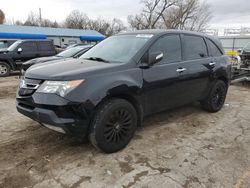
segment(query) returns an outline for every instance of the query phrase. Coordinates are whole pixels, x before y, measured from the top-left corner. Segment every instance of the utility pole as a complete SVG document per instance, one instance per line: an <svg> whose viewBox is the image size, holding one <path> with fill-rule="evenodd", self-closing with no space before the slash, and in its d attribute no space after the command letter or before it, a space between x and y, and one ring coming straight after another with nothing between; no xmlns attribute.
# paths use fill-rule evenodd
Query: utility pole
<svg viewBox="0 0 250 188"><path fill-rule="evenodd" d="M40 7L39 9L39 23L40 21L39 25L41 26L42 22L42 12Z"/></svg>

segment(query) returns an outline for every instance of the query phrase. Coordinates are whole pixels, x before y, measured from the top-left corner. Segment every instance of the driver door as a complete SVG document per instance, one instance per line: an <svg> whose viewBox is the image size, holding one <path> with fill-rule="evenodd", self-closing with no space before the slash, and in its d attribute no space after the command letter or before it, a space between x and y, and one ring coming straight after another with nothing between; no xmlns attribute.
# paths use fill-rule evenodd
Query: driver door
<svg viewBox="0 0 250 188"><path fill-rule="evenodd" d="M163 52L163 59L158 63L154 65L147 69L143 69L143 87L145 103L145 113L148 114L159 112L180 105L182 102L179 96L182 95L183 90L180 86L182 81L186 79L185 68L182 64L182 57L181 42L180 35L176 34L171 35L166 35L158 39L150 48L148 53Z"/></svg>

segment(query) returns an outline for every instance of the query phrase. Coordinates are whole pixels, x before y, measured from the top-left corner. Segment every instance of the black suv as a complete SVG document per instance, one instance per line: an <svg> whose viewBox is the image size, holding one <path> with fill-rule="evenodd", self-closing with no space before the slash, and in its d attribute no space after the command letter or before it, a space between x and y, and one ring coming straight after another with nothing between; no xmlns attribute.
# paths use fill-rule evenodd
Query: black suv
<svg viewBox="0 0 250 188"><path fill-rule="evenodd" d="M55 47L54 49L53 41L49 40L18 40L9 47L5 49L0 50L0 77L4 77L9 75L11 71L20 70L22 63L28 60L39 57L51 56L56 54Z"/></svg>
<svg viewBox="0 0 250 188"><path fill-rule="evenodd" d="M61 132L71 134L77 137L88 137L92 144L103 151L108 153L115 152L125 147L134 135L136 128L141 125L144 117L148 115L193 102L199 101L204 109L210 112L218 112L223 106L230 81L231 66L223 51L221 43L215 38L198 33L170 30L147 30L129 33L125 33L110 37L101 42L92 48L79 59L70 60L41 66L36 65L27 70L25 77L21 80L17 95L17 110L21 113L51 129Z"/></svg>

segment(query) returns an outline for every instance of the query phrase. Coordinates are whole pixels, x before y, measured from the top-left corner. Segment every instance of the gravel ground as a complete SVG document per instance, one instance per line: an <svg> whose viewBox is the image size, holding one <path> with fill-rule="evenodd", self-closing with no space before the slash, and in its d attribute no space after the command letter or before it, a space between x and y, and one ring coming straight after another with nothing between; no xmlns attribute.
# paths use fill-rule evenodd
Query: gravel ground
<svg viewBox="0 0 250 188"><path fill-rule="evenodd" d="M202 111L198 104L194 104L151 116L145 119L143 127L139 129L128 147L118 153L110 154L105 154L95 149L89 144L80 143L69 137L49 130L16 112L15 105L15 92L18 81L18 76L0 78L0 188L16 187L20 188L25 187L45 188L50 187L57 188L98 187L119 187L126 188L130 187L185 188L245 188L250 187L250 131L249 127L250 117L250 84L237 84L230 87L226 103L224 107L220 112L213 114Z"/></svg>

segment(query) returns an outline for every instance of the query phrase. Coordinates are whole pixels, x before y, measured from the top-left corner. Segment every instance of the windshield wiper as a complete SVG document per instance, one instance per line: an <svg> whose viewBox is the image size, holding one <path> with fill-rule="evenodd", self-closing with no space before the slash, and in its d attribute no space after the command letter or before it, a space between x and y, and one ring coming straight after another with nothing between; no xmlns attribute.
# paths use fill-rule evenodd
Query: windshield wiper
<svg viewBox="0 0 250 188"><path fill-rule="evenodd" d="M88 57L90 58L85 58L85 59L97 61L108 63L109 63L109 61L99 57Z"/></svg>

